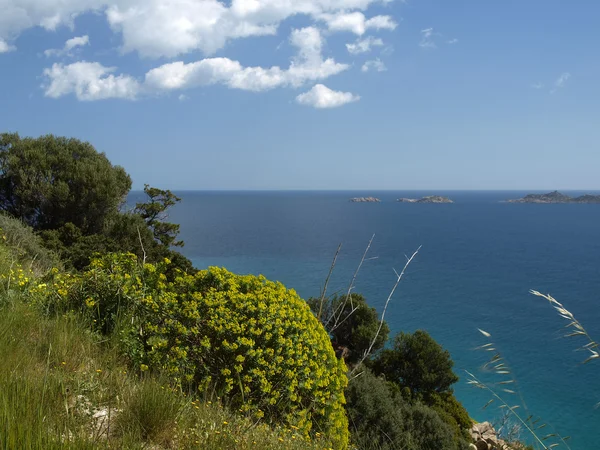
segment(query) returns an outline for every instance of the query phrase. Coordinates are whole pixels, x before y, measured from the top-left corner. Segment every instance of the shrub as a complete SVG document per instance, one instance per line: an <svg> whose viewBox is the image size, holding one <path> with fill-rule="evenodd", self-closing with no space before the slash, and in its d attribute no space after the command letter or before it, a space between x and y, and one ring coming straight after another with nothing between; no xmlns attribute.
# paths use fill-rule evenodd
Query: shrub
<svg viewBox="0 0 600 450"><path fill-rule="evenodd" d="M6 249L10 255L12 262L20 263L37 274L42 274L54 267L59 266L59 261L56 255L44 247L41 239L31 228L18 219L12 217L5 213L0 212L0 238L6 245ZM3 269L1 273L7 273Z"/></svg>
<svg viewBox="0 0 600 450"><path fill-rule="evenodd" d="M347 410L352 444L363 450L390 450L394 449L415 450L435 450L440 449L449 450L458 449L453 431L440 417L433 409L421 404L412 405L406 402L398 392L396 387L382 379L374 376L369 370L364 370L361 376L352 380L349 384L347 391Z"/></svg>
<svg viewBox="0 0 600 450"><path fill-rule="evenodd" d="M322 315L321 320L326 325L326 329L331 329L330 333L333 346L338 356L344 356L346 362L353 365L358 363L368 349L376 334L380 323L377 311L368 305L366 299L360 294L352 293L346 302L346 295L332 297L325 305L325 311L321 311ZM388 325L384 322L372 349L372 353L382 348L387 340L389 331ZM312 298L308 302L313 312L318 315L321 307L320 299ZM334 327L332 318L334 314L343 319L338 326Z"/></svg>
<svg viewBox="0 0 600 450"><path fill-rule="evenodd" d="M347 422L344 410L344 389L347 382L344 363L337 360L327 334L307 305L295 292L262 277L235 275L224 269L213 268L191 275L180 272L171 283L165 275L170 265L169 259L157 265L145 264L141 269L134 254L109 254L92 262L88 271L76 276L56 275L49 282L47 310L83 309L100 331L109 333L120 323L127 323L127 328L118 330L127 355L143 370L156 369L166 372L182 389L196 387L205 392L213 391L226 399L232 407L254 413L273 423L282 423L297 427L306 434L320 432L331 438L337 448L345 448L348 436Z"/></svg>
<svg viewBox="0 0 600 450"><path fill-rule="evenodd" d="M459 380L452 370L454 364L448 351L444 350L428 333L422 330L417 330L414 334L401 332L395 337L393 349L384 349L375 359L373 363L373 369L376 374L385 375L386 379L395 383L402 387L407 387L416 398L426 398L434 393L452 392L451 386Z"/></svg>

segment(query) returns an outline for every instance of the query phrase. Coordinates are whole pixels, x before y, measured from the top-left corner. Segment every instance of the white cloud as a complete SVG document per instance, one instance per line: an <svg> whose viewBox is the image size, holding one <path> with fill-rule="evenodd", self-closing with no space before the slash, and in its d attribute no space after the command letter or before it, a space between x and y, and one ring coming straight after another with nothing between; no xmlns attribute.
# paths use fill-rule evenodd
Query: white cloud
<svg viewBox="0 0 600 450"><path fill-rule="evenodd" d="M378 58L377 59L368 61L364 63L361 69L362 72L368 72L372 70L379 72L382 72L387 70L387 69L384 63Z"/></svg>
<svg viewBox="0 0 600 450"><path fill-rule="evenodd" d="M62 49L48 49L43 52L48 57L55 56L70 55L71 50L75 48L85 46L89 44L89 38L88 34L83 36L75 37L70 39L66 41Z"/></svg>
<svg viewBox="0 0 600 450"><path fill-rule="evenodd" d="M543 84L538 82L539 83L535 83L531 85L532 88L538 90L543 88L544 86Z"/></svg>
<svg viewBox="0 0 600 450"><path fill-rule="evenodd" d="M391 17L381 15L366 19L365 15L361 12L352 12L350 13L343 12L336 14L322 14L318 17L322 20L325 21L330 31L349 31L362 36L368 29L382 30L380 29L393 30L398 26Z"/></svg>
<svg viewBox="0 0 600 450"><path fill-rule="evenodd" d="M296 97L296 102L302 105L311 106L318 109L333 108L339 107L349 103L358 101L360 96L347 92L334 91L330 89L322 84L317 84L309 91L301 94Z"/></svg>
<svg viewBox="0 0 600 450"><path fill-rule="evenodd" d="M70 39L66 41L64 48L64 50L68 51L76 47L88 45L89 43L89 38L88 34L83 36L75 37Z"/></svg>
<svg viewBox="0 0 600 450"><path fill-rule="evenodd" d="M151 70L146 75L145 85L155 90L187 89L192 87L222 84L232 88L253 91L263 91L286 86L298 87L309 81L321 80L346 70L349 66L345 64L340 64L331 59L323 60L322 53L323 40L319 31L312 26L298 30L293 30L289 41L298 48L298 55L293 60L288 69L282 69L276 65L270 68L254 67L244 67L237 61L226 58L207 58L199 61L186 64L180 61L166 64Z"/></svg>
<svg viewBox="0 0 600 450"><path fill-rule="evenodd" d="M0 54L2 53L6 53L15 50L15 47L11 45L10 45L6 42L4 40L0 39Z"/></svg>
<svg viewBox="0 0 600 450"><path fill-rule="evenodd" d="M434 41L434 32L433 28L429 28L421 30L421 40L419 44L420 47L425 48L437 48L437 46L435 42Z"/></svg>
<svg viewBox="0 0 600 450"><path fill-rule="evenodd" d="M568 80L570 79L571 75L569 72L564 72L556 79L551 90L550 89L550 94L553 94L558 90L563 88Z"/></svg>
<svg viewBox="0 0 600 450"><path fill-rule="evenodd" d="M314 20L322 20L326 14L342 30L350 28L361 35L366 29L393 29L396 25L390 16L377 16L367 20L362 12L375 3L386 3L392 0L233 0L229 1L207 0L0 0L0 39L9 42L26 29L38 26L53 30L61 26L73 26L73 19L83 13L95 10L104 14L112 30L121 34L123 52L136 52L145 57L171 57L199 50L209 55L224 47L229 40L249 37L275 34L280 23L293 16L304 15ZM343 25L348 19L352 25Z"/></svg>
<svg viewBox="0 0 600 450"><path fill-rule="evenodd" d="M383 46L383 41L379 38L374 38L373 36L369 36L361 40L360 38L354 43L346 44L346 47L349 53L355 55L363 53L367 53L371 51L372 47Z"/></svg>
<svg viewBox="0 0 600 450"><path fill-rule="evenodd" d="M555 82L555 87L558 88L562 88L569 79L571 76L571 74L567 72L566 72L562 74L561 74L557 80Z"/></svg>
<svg viewBox="0 0 600 450"><path fill-rule="evenodd" d="M146 72L143 84L128 75L113 76L114 68L107 68L98 63L76 63L69 65L56 64L50 69L45 69L44 74L50 83L45 86L47 96L55 98L74 93L81 100L95 100L107 98L126 98L131 99L142 93L151 94L219 84L224 85L230 88L259 92L281 87L298 87L308 82L322 80L345 70L350 66L336 62L331 58L324 60L322 54L323 41L320 33L316 28L309 27L292 31L290 42L298 48L298 53L287 70L276 66L268 68L258 67L244 67L240 62L226 58L206 58L195 62L187 63L180 61L165 64Z"/></svg>
<svg viewBox="0 0 600 450"><path fill-rule="evenodd" d="M13 40L21 34L24 30L38 26L42 27L50 31L54 30L60 26L73 26L73 19L83 12L95 10L101 7L106 2L103 0L0 0L0 39L9 42Z"/></svg>
<svg viewBox="0 0 600 450"><path fill-rule="evenodd" d="M460 41L456 38L446 39L446 37L441 33L434 31L434 28L432 27L421 30L421 39L418 45L422 48L429 49L436 49L438 46L438 42L441 41L448 45L455 45Z"/></svg>
<svg viewBox="0 0 600 450"><path fill-rule="evenodd" d="M178 100L182 102L185 101L189 100L189 96L188 96L184 94L181 94L178 96Z"/></svg>
<svg viewBox="0 0 600 450"><path fill-rule="evenodd" d="M57 98L73 93L78 99L87 101L113 98L134 99L140 91L140 86L137 80L127 75L114 75L115 68L104 66L96 62L87 62L83 61L65 65L56 63L50 68L44 69L44 75L49 83L44 86L46 97Z"/></svg>

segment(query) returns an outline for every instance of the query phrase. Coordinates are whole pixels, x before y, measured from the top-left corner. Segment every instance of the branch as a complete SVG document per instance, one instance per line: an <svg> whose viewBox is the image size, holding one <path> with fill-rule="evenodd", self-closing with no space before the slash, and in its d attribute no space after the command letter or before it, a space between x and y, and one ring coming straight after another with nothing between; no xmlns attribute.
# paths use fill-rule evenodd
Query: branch
<svg viewBox="0 0 600 450"><path fill-rule="evenodd" d="M359 264L356 270L353 275L352 279L349 285L345 300L338 307L324 325L325 325L325 329L332 318L335 318L333 326L329 331L330 333L336 329L340 325L339 321L341 315L344 310L347 303L350 299L352 309L354 310L354 306L351 297L351 293L354 287L355 281L365 259L374 238L376 234L373 234L367 246Z"/></svg>
<svg viewBox="0 0 600 450"><path fill-rule="evenodd" d="M369 347L358 364L354 368L351 372L352 375L356 369L361 365L370 354L375 343L379 335L384 322L384 318L389 304L396 289L402 279L404 275L406 270L412 261L416 256L420 250L422 246L419 246L418 248L407 261L405 265L400 274L397 273L394 268L397 279L386 301L382 314L378 329L374 337L371 342Z"/></svg>

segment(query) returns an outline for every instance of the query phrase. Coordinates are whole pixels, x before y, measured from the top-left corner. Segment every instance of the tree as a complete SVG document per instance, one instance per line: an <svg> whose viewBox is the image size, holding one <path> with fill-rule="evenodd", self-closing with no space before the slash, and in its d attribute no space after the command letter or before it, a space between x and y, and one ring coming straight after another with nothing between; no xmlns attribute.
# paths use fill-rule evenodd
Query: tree
<svg viewBox="0 0 600 450"><path fill-rule="evenodd" d="M135 213L140 215L146 222L147 225L153 230L154 238L167 248L173 246L184 246L183 241L176 241L177 236L181 227L177 224L169 223L164 221L168 216L166 212L168 208L177 204L182 200L169 190L162 190L145 184L144 191L149 198L149 202L136 204Z"/></svg>
<svg viewBox="0 0 600 450"><path fill-rule="evenodd" d="M414 334L401 332L395 338L393 348L384 350L376 357L373 363L373 370L378 375L385 375L386 379L396 384L402 388L407 388L414 397L428 399L434 394L452 393L451 386L459 380L453 371L453 362L448 351L444 350L428 333L422 330L417 330Z"/></svg>
<svg viewBox="0 0 600 450"><path fill-rule="evenodd" d="M399 393L396 387L390 383L374 375L366 368L360 376L351 380L346 391L346 406L351 436L351 440L356 447L365 450L391 450L395 449L414 450L435 450L439 449L454 450L461 448L454 438L454 433L451 427L443 421L439 414L433 409L421 404L412 404L406 401Z"/></svg>
<svg viewBox="0 0 600 450"><path fill-rule="evenodd" d="M72 138L58 137L48 135L37 138L20 138L18 134L5 134L0 134L0 208L20 219L37 230L56 230L68 223L73 224L84 236L102 232L107 217L117 213L131 187L131 179L124 169L118 166L113 166L103 153L98 153L91 144Z"/></svg>
<svg viewBox="0 0 600 450"><path fill-rule="evenodd" d="M359 362L375 337L379 327L380 321L376 310L368 305L366 300L361 294L351 293L346 302L346 295L333 297L327 302L325 313L322 320L331 337L332 344L338 356L344 356L346 364L352 365ZM384 322L380 332L375 341L372 350L374 352L382 348L387 340L389 331L388 325ZM319 311L320 299L311 298L307 301L316 315ZM341 319L337 325L333 325L331 318L334 313Z"/></svg>

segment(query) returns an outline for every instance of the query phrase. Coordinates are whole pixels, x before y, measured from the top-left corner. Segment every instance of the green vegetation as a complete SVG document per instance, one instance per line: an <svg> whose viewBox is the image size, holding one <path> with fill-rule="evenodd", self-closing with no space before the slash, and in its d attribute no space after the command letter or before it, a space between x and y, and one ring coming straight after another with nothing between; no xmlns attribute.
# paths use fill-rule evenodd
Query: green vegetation
<svg viewBox="0 0 600 450"><path fill-rule="evenodd" d="M279 283L270 282L262 277L234 275L224 269L214 268L191 275L181 273L171 282L167 280L166 273L171 261L166 260L157 265L147 264L141 266L133 254L110 254L92 261L89 269L79 274L55 274L44 282L42 310L57 312L79 310L100 333L107 334L117 330L122 350L133 364L142 371L149 368L167 375L172 385L186 391L214 392L232 407L258 416L269 422L295 426L308 436L313 429L329 436L339 449L347 444L347 424L343 408L346 379L344 363L336 359L327 335L302 299Z"/></svg>
<svg viewBox="0 0 600 450"><path fill-rule="evenodd" d="M5 363L0 369L0 448L151 448L380 449L462 449L466 444L464 432L472 423L450 388L457 380L450 357L426 332L397 335L391 348L384 349L390 330L360 293L304 301L292 290L259 276L239 276L219 267L197 272L186 258L172 248L184 245L178 238L179 225L166 222L169 209L181 200L170 191L145 186L146 202L140 202L129 212L123 206L132 181L122 168L114 166L88 143L49 135L34 139L7 134L0 135L0 237L0 356Z"/></svg>
<svg viewBox="0 0 600 450"><path fill-rule="evenodd" d="M131 179L124 169L118 166L113 166L103 153L98 153L91 144L75 139L48 135L37 138L22 138L17 134L0 134L0 209L29 225L42 237L45 246L59 256L67 268L84 269L95 253L120 252L131 252L149 262L157 262L170 257L174 266L186 271L192 271L192 265L184 256L172 250L170 246L180 246L184 243L177 240L179 225L164 222L168 208L176 204L180 199L167 190L162 190L146 186L147 202L137 204L135 210L129 212L122 210L131 186Z"/></svg>
<svg viewBox="0 0 600 450"><path fill-rule="evenodd" d="M326 302L321 313L323 323L331 336L331 342L339 358L343 355L346 363L353 366L358 363L368 349L376 333L380 323L376 310L368 305L366 300L361 294L353 293L348 296L335 295ZM372 349L376 351L383 347L388 337L389 329L385 321ZM322 305L320 299L311 298L306 301L317 316ZM335 316L346 318L338 324L335 323Z"/></svg>

